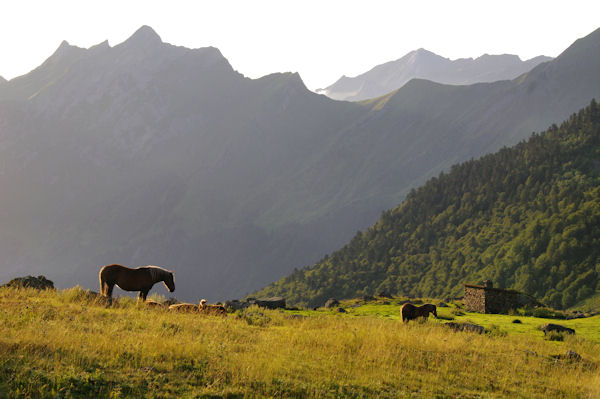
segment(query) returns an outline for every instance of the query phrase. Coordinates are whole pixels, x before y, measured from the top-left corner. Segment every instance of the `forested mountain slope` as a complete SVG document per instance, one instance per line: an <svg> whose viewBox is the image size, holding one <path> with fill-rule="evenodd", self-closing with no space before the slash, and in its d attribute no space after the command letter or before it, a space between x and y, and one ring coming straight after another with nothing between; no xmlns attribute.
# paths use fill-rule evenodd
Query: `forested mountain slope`
<svg viewBox="0 0 600 399"><path fill-rule="evenodd" d="M257 295L282 295L290 302L311 305L321 304L329 297L346 298L385 291L396 294L441 297L462 295L462 283L492 279L496 286L518 289L534 295L551 306L567 307L600 291L600 106L593 100L588 107L573 115L559 127L555 125L542 134L534 134L527 140L511 148L505 148L494 154L453 166L449 173L443 173L412 192L400 206L384 213L376 224L363 233L359 233L345 246L311 267L300 270L260 291Z"/></svg>

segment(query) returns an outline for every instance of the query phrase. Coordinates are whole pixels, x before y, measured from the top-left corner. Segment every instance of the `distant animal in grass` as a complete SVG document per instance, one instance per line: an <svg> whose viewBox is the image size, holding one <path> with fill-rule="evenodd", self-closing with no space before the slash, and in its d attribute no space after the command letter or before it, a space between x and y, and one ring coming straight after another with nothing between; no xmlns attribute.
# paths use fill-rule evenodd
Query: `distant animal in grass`
<svg viewBox="0 0 600 399"><path fill-rule="evenodd" d="M169 308L170 311L188 313L199 313L205 315L226 315L227 312L224 306L220 305L215 305L207 304L206 299L201 299L198 305L193 304L189 303L185 303L170 305Z"/></svg>
<svg viewBox="0 0 600 399"><path fill-rule="evenodd" d="M189 303L182 303L178 304L174 304L168 307L169 311L173 312L186 313L197 313L199 308L198 305L193 304Z"/></svg>
<svg viewBox="0 0 600 399"><path fill-rule="evenodd" d="M166 308L166 305L162 303L160 303L150 299L147 299L144 303L144 304L146 307L159 309Z"/></svg>
<svg viewBox="0 0 600 399"><path fill-rule="evenodd" d="M174 272L157 266L146 266L135 268L130 268L117 264L107 265L102 267L99 273L100 291L102 295L109 298L109 303L112 303L112 294L114 286L117 285L122 289L126 291L139 291L139 297L145 302L149 291L153 285L162 281L170 292L175 291L174 276Z"/></svg>
<svg viewBox="0 0 600 399"><path fill-rule="evenodd" d="M435 305L431 304L425 304L417 307L409 303L405 303L401 309L402 321L405 322L419 318L423 318L427 319L430 313L434 315L437 319L437 310Z"/></svg>
<svg viewBox="0 0 600 399"><path fill-rule="evenodd" d="M225 307L222 305L211 304L207 304L207 303L206 299L201 299L198 306L198 311L203 314L210 315L223 315L223 316L227 315L227 311Z"/></svg>

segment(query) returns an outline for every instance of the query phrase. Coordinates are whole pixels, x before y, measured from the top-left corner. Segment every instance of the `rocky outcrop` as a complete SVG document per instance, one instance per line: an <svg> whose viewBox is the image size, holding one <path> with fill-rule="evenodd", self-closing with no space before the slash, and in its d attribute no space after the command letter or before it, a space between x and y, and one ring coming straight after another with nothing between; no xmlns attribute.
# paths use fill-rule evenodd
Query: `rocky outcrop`
<svg viewBox="0 0 600 399"><path fill-rule="evenodd" d="M235 300L225 301L225 307L234 310L241 310L253 305L269 309L286 309L286 302L285 298L279 297L272 297L268 298L249 298L244 301Z"/></svg>
<svg viewBox="0 0 600 399"><path fill-rule="evenodd" d="M254 299L253 301L249 301L251 305L252 303L260 307L271 309L286 309L286 302L284 298L280 297L269 297L271 298L266 298Z"/></svg>
<svg viewBox="0 0 600 399"><path fill-rule="evenodd" d="M443 324L446 326L451 329L455 331L463 331L472 332L476 333L481 334L485 332L485 328L482 326L476 324L468 323L463 323L450 322Z"/></svg>
<svg viewBox="0 0 600 399"><path fill-rule="evenodd" d="M241 301L236 299L234 300L230 300L225 302L225 307L228 308L232 309L233 311L240 310L247 308L247 307L251 305L246 301Z"/></svg>
<svg viewBox="0 0 600 399"><path fill-rule="evenodd" d="M562 325L549 323L542 326L541 329L544 333L546 335L549 333L554 333L552 332L560 333L575 334L575 330L574 329L563 326Z"/></svg>
<svg viewBox="0 0 600 399"><path fill-rule="evenodd" d="M41 275L37 277L29 276L16 278L7 283L2 285L1 287L29 288L32 288L40 290L49 289L55 289L53 281L48 280L45 276Z"/></svg>

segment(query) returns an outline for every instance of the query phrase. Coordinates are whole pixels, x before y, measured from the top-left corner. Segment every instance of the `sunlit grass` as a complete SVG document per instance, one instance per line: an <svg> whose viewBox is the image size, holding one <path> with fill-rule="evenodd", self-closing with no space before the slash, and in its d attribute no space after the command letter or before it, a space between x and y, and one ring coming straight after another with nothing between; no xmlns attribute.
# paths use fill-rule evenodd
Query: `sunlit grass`
<svg viewBox="0 0 600 399"><path fill-rule="evenodd" d="M545 341L535 325L539 319L514 326L508 319L505 324L495 317L488 322L508 331L506 335L481 335L451 332L437 321L405 324L398 321L398 305L369 304L349 309L347 314L325 311L283 312L252 308L224 317L204 317L193 314L177 314L146 308L131 298L120 298L116 306L109 308L79 288L59 292L5 289L0 290L0 392L10 392L9 396L42 397L193 397L197 396L230 397L530 397L594 397L600 392L597 366L600 361L600 343L579 331L587 323L599 324L597 318L565 321L582 323L576 337L567 337L564 342ZM565 353L568 349L576 351L584 359L581 363L556 360L550 356ZM467 314L456 319L475 319L477 315ZM440 314L450 313L450 309L442 308ZM483 317L473 322L488 323ZM294 313L310 317L293 317Z"/></svg>

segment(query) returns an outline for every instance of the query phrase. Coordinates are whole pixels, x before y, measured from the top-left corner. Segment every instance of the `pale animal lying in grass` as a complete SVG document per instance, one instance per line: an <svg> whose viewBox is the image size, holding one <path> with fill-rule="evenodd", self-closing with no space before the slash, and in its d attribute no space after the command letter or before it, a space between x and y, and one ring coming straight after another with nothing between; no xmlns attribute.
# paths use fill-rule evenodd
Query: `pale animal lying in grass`
<svg viewBox="0 0 600 399"><path fill-rule="evenodd" d="M207 304L207 300L203 299L199 302L198 308L199 312L203 314L210 315L227 315L227 312L224 306L220 305L215 305Z"/></svg>
<svg viewBox="0 0 600 399"><path fill-rule="evenodd" d="M170 305L169 308L170 311L178 312L195 313L199 313L205 315L226 315L227 312L224 306L220 305L215 305L207 304L206 299L201 299L198 305L187 303L178 304Z"/></svg>
<svg viewBox="0 0 600 399"><path fill-rule="evenodd" d="M147 307L160 309L165 308L166 308L166 305L162 303L160 303L150 299L147 299L144 303Z"/></svg>
<svg viewBox="0 0 600 399"><path fill-rule="evenodd" d="M198 305L193 304L189 303L183 303L179 304L169 305L169 311L176 312L191 313L195 312L196 314L198 311Z"/></svg>

